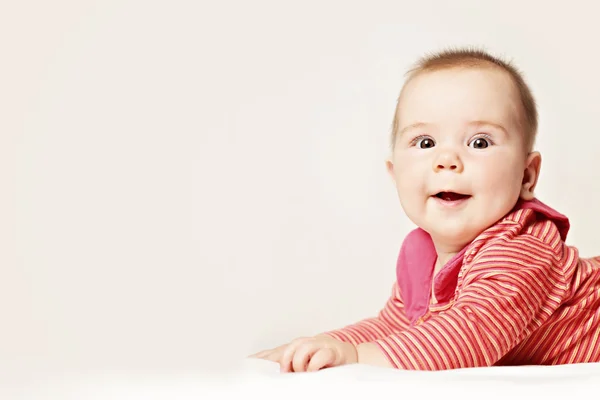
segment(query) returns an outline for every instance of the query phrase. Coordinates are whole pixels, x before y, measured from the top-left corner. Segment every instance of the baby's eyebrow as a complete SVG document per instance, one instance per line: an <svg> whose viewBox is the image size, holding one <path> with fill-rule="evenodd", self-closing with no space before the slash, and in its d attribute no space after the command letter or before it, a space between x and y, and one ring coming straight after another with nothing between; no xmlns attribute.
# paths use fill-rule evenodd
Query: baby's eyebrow
<svg viewBox="0 0 600 400"><path fill-rule="evenodd" d="M490 126L499 130L506 135L508 135L506 128L499 124L490 121L482 120L475 120L477 121L472 121L468 123L469 126L482 127L486 126ZM422 122L417 122L407 126L403 128L398 132L398 136L402 136L404 134L408 131L415 129L427 127L433 124Z"/></svg>
<svg viewBox="0 0 600 400"><path fill-rule="evenodd" d="M419 128L422 128L430 125L432 124L421 122L416 122L418 123L414 123L403 128L399 131L398 136L400 136L407 132L408 131Z"/></svg>
<svg viewBox="0 0 600 400"><path fill-rule="evenodd" d="M497 129L501 131L506 135L508 135L507 131L502 125L498 124L488 121L483 120L480 120L476 121L472 121L467 125L480 127L485 126L490 126Z"/></svg>

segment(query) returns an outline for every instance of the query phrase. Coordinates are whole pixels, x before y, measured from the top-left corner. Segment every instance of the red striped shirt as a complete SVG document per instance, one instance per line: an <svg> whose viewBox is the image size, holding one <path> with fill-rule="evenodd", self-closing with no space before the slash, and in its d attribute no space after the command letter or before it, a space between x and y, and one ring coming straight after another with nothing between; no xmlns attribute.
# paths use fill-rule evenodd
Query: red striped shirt
<svg viewBox="0 0 600 400"><path fill-rule="evenodd" d="M600 258L580 258L577 248L565 244L569 223L565 217L536 200L531 202L521 202L503 219L482 233L456 256L432 279L436 254L428 234L418 229L409 234L402 246L397 264L397 280L394 284L390 298L377 316L337 330L326 333L340 340L355 344L375 342L395 368L417 370L439 370L500 365L547 365L600 362ZM429 304L432 283L439 303Z"/></svg>

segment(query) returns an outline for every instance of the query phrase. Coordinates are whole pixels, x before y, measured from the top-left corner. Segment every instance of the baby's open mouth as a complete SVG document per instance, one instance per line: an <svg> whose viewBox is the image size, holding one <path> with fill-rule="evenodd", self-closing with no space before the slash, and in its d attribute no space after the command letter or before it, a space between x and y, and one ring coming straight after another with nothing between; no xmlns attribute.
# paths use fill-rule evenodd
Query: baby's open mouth
<svg viewBox="0 0 600 400"><path fill-rule="evenodd" d="M445 201L457 201L466 199L472 197L469 195L452 192L439 192L434 196Z"/></svg>

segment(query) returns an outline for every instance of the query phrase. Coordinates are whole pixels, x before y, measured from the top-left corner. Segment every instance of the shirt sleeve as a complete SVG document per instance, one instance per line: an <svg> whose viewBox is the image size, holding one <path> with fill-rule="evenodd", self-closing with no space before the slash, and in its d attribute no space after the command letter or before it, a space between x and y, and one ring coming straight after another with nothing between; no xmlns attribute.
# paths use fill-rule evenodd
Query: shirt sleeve
<svg viewBox="0 0 600 400"><path fill-rule="evenodd" d="M322 333L344 342L348 342L357 345L363 343L370 342L387 337L395 333L400 332L408 328L409 322L404 311L404 307L397 282L393 285L391 295L384 307L376 317L368 318L340 329Z"/></svg>
<svg viewBox="0 0 600 400"><path fill-rule="evenodd" d="M453 304L447 311L432 316L421 324L377 340L377 344L395 368L412 370L441 370L495 365L498 361L533 331L544 323L559 306L568 285L564 280L560 263L561 255L546 242L531 235L522 235L509 240L501 240L480 251L466 267L461 283L460 277L457 295Z"/></svg>

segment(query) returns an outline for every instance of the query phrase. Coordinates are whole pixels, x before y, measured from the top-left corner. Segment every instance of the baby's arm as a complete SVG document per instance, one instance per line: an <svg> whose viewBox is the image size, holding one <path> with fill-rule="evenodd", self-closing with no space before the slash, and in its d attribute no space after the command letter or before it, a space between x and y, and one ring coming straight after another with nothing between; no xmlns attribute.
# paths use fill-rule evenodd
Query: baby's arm
<svg viewBox="0 0 600 400"><path fill-rule="evenodd" d="M335 330L325 332L316 336L326 335L341 341L351 343L356 346L362 343L372 342L387 337L391 334L405 330L409 327L409 321L404 312L404 308L397 283L394 283L391 295L384 307L376 317L366 318L354 324Z"/></svg>

